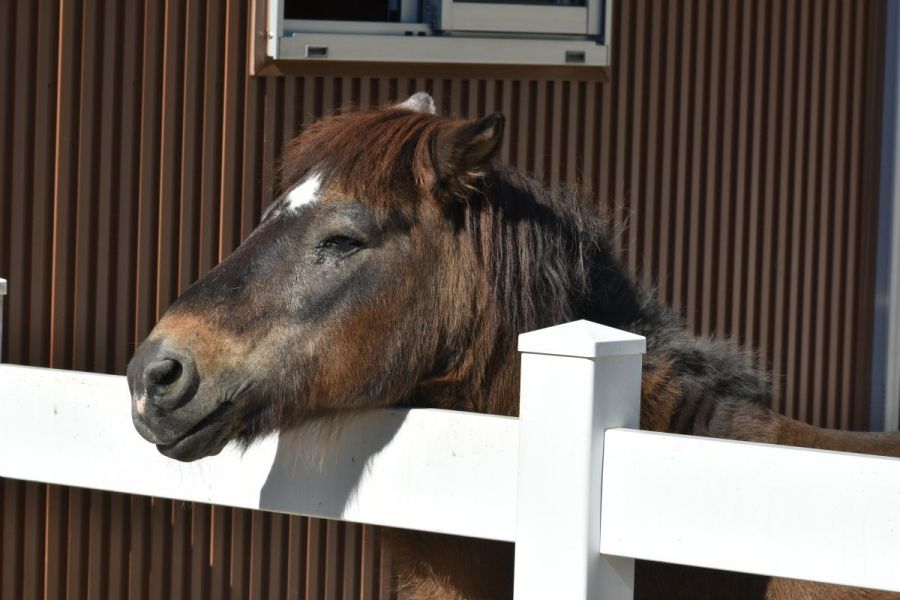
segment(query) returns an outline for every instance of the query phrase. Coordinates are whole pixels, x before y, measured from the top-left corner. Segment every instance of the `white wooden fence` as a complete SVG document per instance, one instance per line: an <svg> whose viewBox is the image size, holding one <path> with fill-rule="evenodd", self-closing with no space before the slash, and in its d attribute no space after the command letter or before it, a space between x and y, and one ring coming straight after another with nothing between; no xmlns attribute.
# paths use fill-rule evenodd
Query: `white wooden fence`
<svg viewBox="0 0 900 600"><path fill-rule="evenodd" d="M519 347L523 357L520 419L427 409L374 411L351 419L320 461L318 445L293 434L264 440L243 454L230 448L215 457L187 464L166 459L135 433L130 420L129 394L123 377L0 365L0 476L509 541L516 544L515 599L631 598L635 558L790 577L900 591L900 460L637 431L643 337L581 321L521 335Z"/></svg>

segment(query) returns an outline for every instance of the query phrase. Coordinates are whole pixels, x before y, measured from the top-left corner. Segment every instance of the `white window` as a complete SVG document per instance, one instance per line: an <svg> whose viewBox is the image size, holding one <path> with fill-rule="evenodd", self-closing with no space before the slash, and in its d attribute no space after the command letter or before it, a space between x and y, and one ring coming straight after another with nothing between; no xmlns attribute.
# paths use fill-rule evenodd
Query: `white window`
<svg viewBox="0 0 900 600"><path fill-rule="evenodd" d="M394 62L604 66L609 64L609 33L612 0L331 0L327 2L292 0L268 0L268 57L276 59Z"/></svg>

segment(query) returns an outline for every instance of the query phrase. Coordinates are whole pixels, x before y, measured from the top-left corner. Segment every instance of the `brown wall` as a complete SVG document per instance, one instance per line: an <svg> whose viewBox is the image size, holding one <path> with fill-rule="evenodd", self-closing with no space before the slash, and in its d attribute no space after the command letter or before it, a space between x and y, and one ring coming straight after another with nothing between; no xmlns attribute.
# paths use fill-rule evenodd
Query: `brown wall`
<svg viewBox="0 0 900 600"><path fill-rule="evenodd" d="M884 1L616 1L612 67L605 77L549 70L317 65L303 75L247 77L248 0L0 0L0 275L9 278L3 345L7 362L122 373L133 348L179 291L230 252L256 223L272 178L271 164L285 140L318 115L351 102L365 106L387 102L423 88L433 92L441 109L470 116L501 109L510 120L502 157L554 184L582 180L592 204L606 207L624 230L621 246L631 265L659 283L659 295L683 312L694 331L730 335L758 350L758 363L775 368L776 409L815 423L857 428L867 425ZM388 598L387 564L379 572L376 534L370 528L5 480L0 483L0 597L119 597L150 598L207 597L267 597Z"/></svg>

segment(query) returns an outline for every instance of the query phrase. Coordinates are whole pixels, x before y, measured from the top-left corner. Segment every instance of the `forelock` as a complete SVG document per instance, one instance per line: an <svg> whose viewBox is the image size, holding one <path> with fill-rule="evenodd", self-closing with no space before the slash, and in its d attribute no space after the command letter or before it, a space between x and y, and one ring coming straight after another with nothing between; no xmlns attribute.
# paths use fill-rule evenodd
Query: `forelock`
<svg viewBox="0 0 900 600"><path fill-rule="evenodd" d="M314 173L321 178L322 186L337 188L377 207L402 210L410 203L416 203L423 186L423 171L430 160L429 146L442 122L441 118L430 114L393 108L373 112L351 113L325 118L313 124L287 147L279 170L284 191L292 189L300 182Z"/></svg>

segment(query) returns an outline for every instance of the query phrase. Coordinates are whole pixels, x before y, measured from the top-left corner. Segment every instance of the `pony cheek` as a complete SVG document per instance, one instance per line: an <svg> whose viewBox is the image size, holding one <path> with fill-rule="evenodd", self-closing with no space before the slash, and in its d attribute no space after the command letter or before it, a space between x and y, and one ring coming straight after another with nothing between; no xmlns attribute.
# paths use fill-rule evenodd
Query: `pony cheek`
<svg viewBox="0 0 900 600"><path fill-rule="evenodd" d="M404 372L413 359L400 351L399 334L400 325L396 319L373 307L364 307L350 312L333 331L332 335L318 341L309 362L310 388L309 395L313 410L340 410L391 405L399 402L395 381L409 379Z"/></svg>

